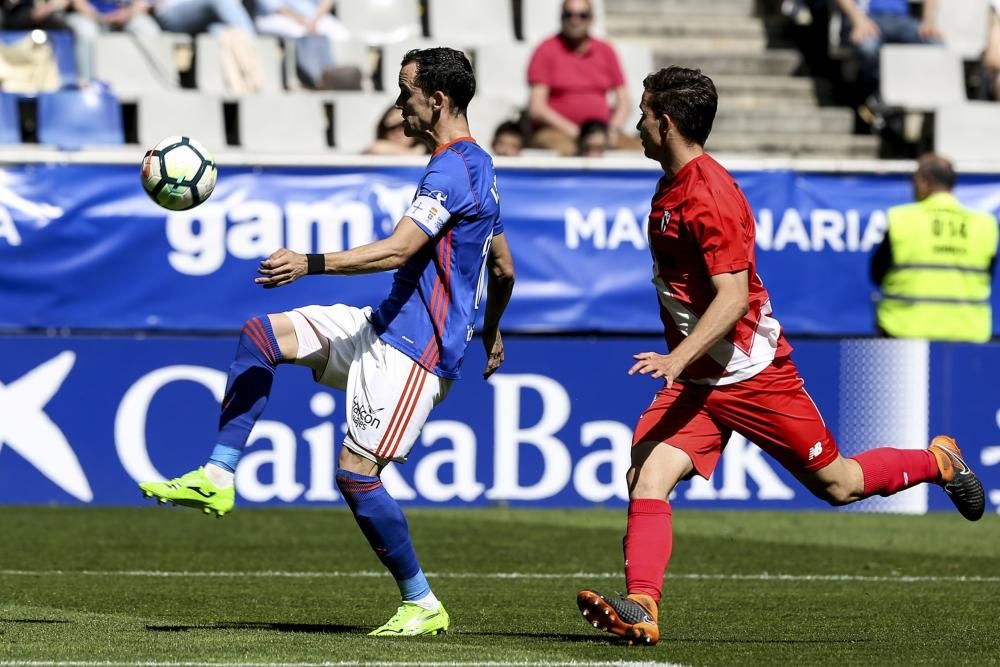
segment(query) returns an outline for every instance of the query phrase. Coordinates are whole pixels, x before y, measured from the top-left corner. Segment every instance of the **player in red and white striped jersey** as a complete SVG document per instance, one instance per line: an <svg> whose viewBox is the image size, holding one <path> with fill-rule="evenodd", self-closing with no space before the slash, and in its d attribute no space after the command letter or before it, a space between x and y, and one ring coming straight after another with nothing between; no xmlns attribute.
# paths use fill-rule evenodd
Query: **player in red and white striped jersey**
<svg viewBox="0 0 1000 667"><path fill-rule="evenodd" d="M648 230L654 278L669 353L638 353L629 372L665 380L635 428L628 481L630 501L624 547L627 596L613 599L586 588L578 593L578 605L588 623L633 643L655 644L659 638L658 610L663 578L672 547L670 495L677 483L696 474L709 479L731 434L736 431L769 453L816 495L834 505L843 505L874 495L887 496L920 483L942 484L964 517L977 521L986 507L982 485L963 460L954 439L937 435L927 449L876 448L851 458L843 458L790 357L792 349L772 313L768 294L755 270L755 226L751 208L732 176L703 149L716 114L718 97L712 80L696 70L670 66L646 77L638 128L646 156L660 163L664 173L653 198Z"/></svg>

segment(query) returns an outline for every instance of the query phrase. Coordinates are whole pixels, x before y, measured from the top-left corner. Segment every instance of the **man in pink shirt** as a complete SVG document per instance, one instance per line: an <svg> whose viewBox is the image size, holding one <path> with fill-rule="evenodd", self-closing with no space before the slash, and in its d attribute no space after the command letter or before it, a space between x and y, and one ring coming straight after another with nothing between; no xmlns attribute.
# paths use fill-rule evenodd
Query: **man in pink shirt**
<svg viewBox="0 0 1000 667"><path fill-rule="evenodd" d="M588 34L594 17L590 0L564 0L562 8L560 33L542 42L536 49L529 63L528 80L530 87L529 115L535 129L530 142L531 147L554 149L562 155L575 155L580 126L589 121L600 121L608 126L612 146L619 145L623 126L631 105L618 59L610 44ZM613 104L609 104L608 92L612 93Z"/></svg>

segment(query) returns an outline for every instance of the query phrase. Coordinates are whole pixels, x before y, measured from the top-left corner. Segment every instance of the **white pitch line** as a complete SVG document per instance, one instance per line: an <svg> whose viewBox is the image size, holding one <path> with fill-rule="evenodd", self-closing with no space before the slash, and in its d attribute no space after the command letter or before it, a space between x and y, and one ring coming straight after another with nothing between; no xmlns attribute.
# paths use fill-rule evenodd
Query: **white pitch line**
<svg viewBox="0 0 1000 667"><path fill-rule="evenodd" d="M364 570L358 571L183 571L127 570L108 571L98 570L9 570L0 570L0 576L25 577L70 576L176 578L294 578L311 579L342 578L378 578L390 576L388 572ZM786 574L765 572L744 574L708 573L691 573L667 574L667 579L680 580L740 581L838 582L932 583L937 582L960 583L1000 583L1000 576L952 576L816 574ZM554 573L532 572L425 572L427 577L441 579L553 580L606 579L622 577L622 572L570 572Z"/></svg>
<svg viewBox="0 0 1000 667"><path fill-rule="evenodd" d="M55 661L26 660L22 661L0 661L0 667L111 667L115 666L138 667L351 667L357 665L365 665L369 667L458 667L462 666L479 667L640 667L648 666L669 667L684 667L675 663L644 661L519 661L495 662L487 661L465 662L353 662L349 661L331 662L287 662L277 663L255 662L156 662L82 661Z"/></svg>

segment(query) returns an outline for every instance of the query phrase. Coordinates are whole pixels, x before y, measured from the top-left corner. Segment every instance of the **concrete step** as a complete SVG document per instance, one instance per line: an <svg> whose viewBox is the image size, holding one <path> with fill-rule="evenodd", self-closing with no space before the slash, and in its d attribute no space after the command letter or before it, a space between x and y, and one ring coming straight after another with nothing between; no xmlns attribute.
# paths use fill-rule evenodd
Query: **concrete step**
<svg viewBox="0 0 1000 667"><path fill-rule="evenodd" d="M735 95L720 93L720 103L728 109L766 110L774 108L776 104L780 104L791 109L797 110L801 113L819 108L815 99L783 99L770 96L744 95Z"/></svg>
<svg viewBox="0 0 1000 667"><path fill-rule="evenodd" d="M670 41L654 51L654 61L657 68L675 65L698 68L713 78L722 75L754 75L763 76L790 75L800 63L800 54L791 50L750 51L741 53L721 53L713 50L695 51L686 51L675 49Z"/></svg>
<svg viewBox="0 0 1000 667"><path fill-rule="evenodd" d="M717 134L713 131L705 148L711 152L766 157L819 157L842 158L875 158L878 154L879 141L877 137L865 135L825 134L732 134L721 132Z"/></svg>
<svg viewBox="0 0 1000 667"><path fill-rule="evenodd" d="M610 0L605 3L605 12L608 17L614 16L636 14L647 16L709 15L723 16L752 16L755 8L755 0Z"/></svg>
<svg viewBox="0 0 1000 667"><path fill-rule="evenodd" d="M712 77L721 99L726 105L735 104L746 106L804 105L816 107L817 103L814 84L811 79L785 76L726 75Z"/></svg>
<svg viewBox="0 0 1000 667"><path fill-rule="evenodd" d="M616 37L640 35L664 38L697 37L715 39L748 39L760 41L766 39L765 26L761 20L753 17L722 17L715 15L695 15L679 17L670 15L621 14L623 15L609 15L606 20L606 25L609 35Z"/></svg>
<svg viewBox="0 0 1000 667"><path fill-rule="evenodd" d="M719 38L691 33L683 36L679 35L668 36L652 33L636 33L622 34L612 34L612 38L625 39L631 42L644 44L655 50L668 48L672 53L685 53L731 55L741 58L742 54L764 52L767 48L766 36L731 38Z"/></svg>
<svg viewBox="0 0 1000 667"><path fill-rule="evenodd" d="M776 106L768 108L741 108L737 106L729 106L721 99L719 109L713 128L723 133L773 134L792 135L813 133L822 134L850 134L854 127L854 117L852 110L841 108L819 108Z"/></svg>

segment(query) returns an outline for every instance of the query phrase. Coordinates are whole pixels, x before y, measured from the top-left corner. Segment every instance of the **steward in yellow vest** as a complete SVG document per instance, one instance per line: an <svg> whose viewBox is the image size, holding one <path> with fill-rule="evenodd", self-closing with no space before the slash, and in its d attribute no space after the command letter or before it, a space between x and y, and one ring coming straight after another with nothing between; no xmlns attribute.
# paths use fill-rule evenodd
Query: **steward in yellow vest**
<svg viewBox="0 0 1000 667"><path fill-rule="evenodd" d="M871 273L873 282L881 286L882 295L877 310L877 321L880 331L889 337L955 341L984 342L991 338L992 314L990 304L992 276L997 254L998 224L995 216L963 207L951 193L956 179L951 163L938 156L930 155L921 159L913 178L916 203L891 208L888 212L888 227L885 238L872 258Z"/></svg>

